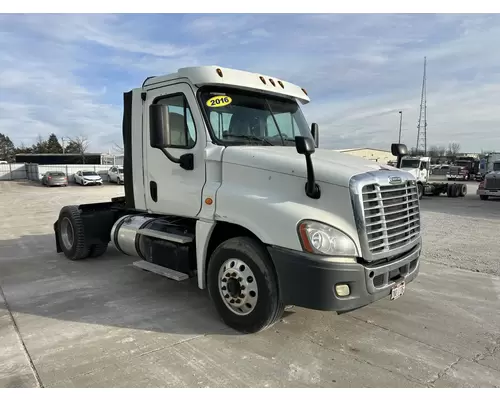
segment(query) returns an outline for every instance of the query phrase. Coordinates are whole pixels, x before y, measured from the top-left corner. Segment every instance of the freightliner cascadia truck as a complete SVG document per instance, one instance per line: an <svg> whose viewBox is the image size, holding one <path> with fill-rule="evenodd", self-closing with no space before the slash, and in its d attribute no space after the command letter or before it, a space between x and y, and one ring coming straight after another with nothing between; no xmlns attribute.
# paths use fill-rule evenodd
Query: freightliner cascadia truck
<svg viewBox="0 0 500 400"><path fill-rule="evenodd" d="M318 125L307 123L300 106L310 101L307 91L289 82L265 75L215 66L180 68L176 74L147 78L140 87L124 93L123 132L124 158L124 196L111 199L107 202L64 206L54 226L57 251L72 260L102 256L111 244L123 253L136 258L132 265L177 281L193 278L201 290L207 290L216 310L225 324L240 332L251 333L266 329L280 318L287 305L343 313L360 308L383 298L397 299L418 273L421 250L420 205L414 176L400 169L320 148ZM392 144L392 153L400 160L407 152L406 145Z"/></svg>

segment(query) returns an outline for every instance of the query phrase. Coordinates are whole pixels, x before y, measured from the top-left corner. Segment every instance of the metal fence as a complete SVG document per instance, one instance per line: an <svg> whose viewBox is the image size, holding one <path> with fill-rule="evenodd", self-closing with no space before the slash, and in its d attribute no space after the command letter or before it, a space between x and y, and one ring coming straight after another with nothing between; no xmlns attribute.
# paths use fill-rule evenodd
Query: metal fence
<svg viewBox="0 0 500 400"><path fill-rule="evenodd" d="M53 171L64 172L68 178L68 182L74 182L74 174L80 170L93 171L97 173L102 177L104 181L108 181L108 171L111 165L87 165L76 164L64 165L45 165L22 163L13 164L0 164L0 180L25 180L39 181L46 172Z"/></svg>
<svg viewBox="0 0 500 400"><path fill-rule="evenodd" d="M27 171L24 163L11 163L7 164L0 164L0 181L11 180L16 180L27 179Z"/></svg>

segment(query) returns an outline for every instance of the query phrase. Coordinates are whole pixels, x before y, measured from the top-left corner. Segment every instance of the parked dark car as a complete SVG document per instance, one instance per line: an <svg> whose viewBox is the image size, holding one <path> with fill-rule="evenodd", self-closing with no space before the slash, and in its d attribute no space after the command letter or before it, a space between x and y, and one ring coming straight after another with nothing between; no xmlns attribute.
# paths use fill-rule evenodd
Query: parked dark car
<svg viewBox="0 0 500 400"><path fill-rule="evenodd" d="M67 186L68 184L68 180L66 174L62 172L56 171L47 171L42 177L41 181L42 185L49 186Z"/></svg>

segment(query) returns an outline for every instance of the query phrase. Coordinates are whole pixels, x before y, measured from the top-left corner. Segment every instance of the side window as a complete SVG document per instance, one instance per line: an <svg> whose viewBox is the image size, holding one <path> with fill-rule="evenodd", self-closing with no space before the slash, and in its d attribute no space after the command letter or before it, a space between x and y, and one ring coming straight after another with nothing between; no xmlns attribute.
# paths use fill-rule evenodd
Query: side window
<svg viewBox="0 0 500 400"><path fill-rule="evenodd" d="M169 114L169 125L171 141L171 145L174 147L185 147L189 148L193 147L196 142L196 131L193 117L186 97L182 94L178 94L166 97L159 100L158 103L167 106Z"/></svg>

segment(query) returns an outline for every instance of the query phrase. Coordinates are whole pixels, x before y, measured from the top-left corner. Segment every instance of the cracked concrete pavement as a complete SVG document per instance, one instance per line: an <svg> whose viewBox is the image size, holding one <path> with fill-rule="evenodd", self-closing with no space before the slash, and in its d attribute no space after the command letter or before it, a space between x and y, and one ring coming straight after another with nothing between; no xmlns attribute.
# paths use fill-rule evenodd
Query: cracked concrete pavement
<svg viewBox="0 0 500 400"><path fill-rule="evenodd" d="M465 199L425 198L422 202L425 247L420 276L397 301L384 300L343 316L297 308L288 311L280 322L267 331L254 335L241 335L228 328L219 321L205 293L198 291L195 282L174 282L131 267L132 259L121 255L112 248L100 259L72 262L55 253L52 226L61 206L108 199L123 192L121 186L45 188L25 182L0 182L0 286L0 387L227 387L500 387L500 286L498 252L487 247L495 243L493 233L500 217L500 202L481 202L475 197L473 184ZM466 247L464 240L473 242Z"/></svg>

